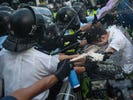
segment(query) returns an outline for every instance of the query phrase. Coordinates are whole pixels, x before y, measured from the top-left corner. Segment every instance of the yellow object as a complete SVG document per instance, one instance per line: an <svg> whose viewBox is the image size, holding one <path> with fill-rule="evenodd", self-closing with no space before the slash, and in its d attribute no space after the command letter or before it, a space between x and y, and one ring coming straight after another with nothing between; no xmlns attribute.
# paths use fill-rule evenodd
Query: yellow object
<svg viewBox="0 0 133 100"><path fill-rule="evenodd" d="M74 35L75 34L74 30L70 29L69 30L69 34L67 35ZM75 49L71 49L66 51L68 53L73 53L77 50ZM65 47L71 44L70 43L69 41L67 42L65 42L64 45Z"/></svg>
<svg viewBox="0 0 133 100"><path fill-rule="evenodd" d="M69 33L70 35L74 35L75 32L71 29L70 28Z"/></svg>
<svg viewBox="0 0 133 100"><path fill-rule="evenodd" d="M71 43L69 42L65 42L64 45L65 46L69 45Z"/></svg>
<svg viewBox="0 0 133 100"><path fill-rule="evenodd" d="M57 13L55 12L53 14L55 20L56 18Z"/></svg>
<svg viewBox="0 0 133 100"><path fill-rule="evenodd" d="M40 4L46 4L46 1L44 0L39 0L40 2Z"/></svg>
<svg viewBox="0 0 133 100"><path fill-rule="evenodd" d="M93 10L91 11L87 11L87 15L89 16L93 16L97 14L97 10Z"/></svg>
<svg viewBox="0 0 133 100"><path fill-rule="evenodd" d="M77 50L73 49L69 49L71 50L67 50L67 53L73 53Z"/></svg>

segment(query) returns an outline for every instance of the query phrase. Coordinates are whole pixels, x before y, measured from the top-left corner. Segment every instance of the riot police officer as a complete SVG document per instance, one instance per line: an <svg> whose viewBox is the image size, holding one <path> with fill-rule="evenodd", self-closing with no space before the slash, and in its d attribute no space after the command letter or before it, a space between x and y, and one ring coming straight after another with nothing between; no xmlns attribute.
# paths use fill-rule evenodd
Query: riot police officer
<svg viewBox="0 0 133 100"><path fill-rule="evenodd" d="M77 37L76 37L73 35L77 35L75 34L74 34L76 30L78 30L80 27L80 21L76 11L72 8L68 7L64 7L62 8L57 12L56 21L58 27L61 34L61 35L70 36L68 41L66 38L66 40L63 47L62 46L62 50L63 48L76 42L77 42ZM69 52L73 52L74 54L75 50L76 49L71 49L71 50L66 51ZM73 36L74 36L72 40L72 38L71 38Z"/></svg>
<svg viewBox="0 0 133 100"><path fill-rule="evenodd" d="M64 70L66 71L62 73L60 70L56 71L59 60L57 57L52 57L39 51L35 49L34 50L34 46L43 34L45 30L45 20L42 15L38 14L35 9L31 7L26 7L28 8L23 8L18 10L14 12L11 18L11 28L12 32L11 32L6 40L3 45L5 47L2 50L0 54L0 61L1 73L4 79L5 83L5 95L9 95L14 91L20 88L24 88L30 86L36 82L46 76L46 87L52 86L56 81L53 82L54 79L57 78L57 80L61 80L68 75L70 71L69 62L67 64L63 63L63 65L59 65L62 71ZM41 94L34 98L34 99L39 100L44 100L47 98L49 90L46 90ZM54 73L54 78L52 78L53 76L49 75ZM69 69L64 69L64 68L68 68ZM68 65L67 67L64 65ZM52 79L49 81L47 80ZM68 73L66 74L63 73Z"/></svg>
<svg viewBox="0 0 133 100"><path fill-rule="evenodd" d="M1 6L0 9L0 49L2 49L2 45L5 40L7 37L7 36L10 32L10 20L11 14L14 10L12 8L5 6Z"/></svg>
<svg viewBox="0 0 133 100"><path fill-rule="evenodd" d="M74 8L74 9L78 14L81 22L83 23L87 23L86 14L87 16L87 9L85 5L81 2L74 2L72 7Z"/></svg>

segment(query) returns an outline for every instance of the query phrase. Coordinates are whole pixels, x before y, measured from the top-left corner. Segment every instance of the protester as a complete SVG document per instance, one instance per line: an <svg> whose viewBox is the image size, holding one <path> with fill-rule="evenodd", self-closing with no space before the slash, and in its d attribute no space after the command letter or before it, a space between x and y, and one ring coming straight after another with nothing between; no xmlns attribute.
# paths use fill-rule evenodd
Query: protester
<svg viewBox="0 0 133 100"><path fill-rule="evenodd" d="M133 47L131 43L126 37L122 31L115 25L108 27L108 29L106 30L102 28L98 27L92 27L88 32L90 33L88 38L87 39L88 43L92 43L97 45L99 46L103 46L107 44L108 46L106 50L105 51L106 55L107 53L111 55L112 54L119 51L122 51L122 57L120 63L120 65L124 66L123 67L123 71L127 74L131 73L133 70L133 63L132 59L133 59L132 57L133 53Z"/></svg>

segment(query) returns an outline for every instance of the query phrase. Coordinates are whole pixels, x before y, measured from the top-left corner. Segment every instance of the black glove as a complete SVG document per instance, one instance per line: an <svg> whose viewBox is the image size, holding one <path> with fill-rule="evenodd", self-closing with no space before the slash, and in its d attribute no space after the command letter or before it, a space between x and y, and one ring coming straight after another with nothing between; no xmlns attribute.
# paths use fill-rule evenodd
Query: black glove
<svg viewBox="0 0 133 100"><path fill-rule="evenodd" d="M70 61L68 60L64 60L60 62L59 61L57 68L56 73L55 71L55 75L59 80L63 80L65 77L69 76L71 69L70 65Z"/></svg>
<svg viewBox="0 0 133 100"><path fill-rule="evenodd" d="M89 76L92 72L93 74L93 70L94 72L98 67L97 62L96 61L92 61L89 57L86 57L86 63L85 61L86 66L84 67L86 67L86 71L88 74Z"/></svg>

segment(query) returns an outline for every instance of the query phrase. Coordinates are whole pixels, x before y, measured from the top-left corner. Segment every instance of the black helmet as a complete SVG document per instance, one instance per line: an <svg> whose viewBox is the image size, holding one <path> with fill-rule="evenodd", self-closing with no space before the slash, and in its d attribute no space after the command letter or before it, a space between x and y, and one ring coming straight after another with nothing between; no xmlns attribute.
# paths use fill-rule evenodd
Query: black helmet
<svg viewBox="0 0 133 100"><path fill-rule="evenodd" d="M35 19L33 14L32 11L26 8L22 8L22 9L16 11L12 16L11 25L11 29L12 29L15 36L19 38L24 38L32 36L33 35L29 35L32 33L30 33L32 29L33 25L35 25Z"/></svg>
<svg viewBox="0 0 133 100"><path fill-rule="evenodd" d="M12 8L16 10L17 9L19 4L20 4L20 1L18 0L12 0L12 5L11 3Z"/></svg>
<svg viewBox="0 0 133 100"><path fill-rule="evenodd" d="M51 8L48 4L40 4L37 6L43 8L47 11L44 12L49 12L47 13L51 16L48 17L52 16L53 18L53 12Z"/></svg>
<svg viewBox="0 0 133 100"><path fill-rule="evenodd" d="M0 11L0 36L5 35L7 35L10 31L10 26L11 14L9 12L5 11Z"/></svg>
<svg viewBox="0 0 133 100"><path fill-rule="evenodd" d="M65 26L66 29L66 27L67 25L68 27L67 26L68 29L72 29L76 30L80 28L80 21L76 11L72 8L68 7L64 7L60 9L57 13L56 20L57 24L59 27L60 29L61 27L60 26ZM62 27L63 29L64 27Z"/></svg>
<svg viewBox="0 0 133 100"><path fill-rule="evenodd" d="M5 42L4 45L5 48L12 51L22 51L32 47L36 44L39 38L43 36L44 31L46 31L45 24L46 23L44 17L37 12L36 11L35 9L31 7L26 7L28 8L23 8L18 10L14 12L11 18L11 28L12 32L11 33Z"/></svg>
<svg viewBox="0 0 133 100"><path fill-rule="evenodd" d="M49 8L45 7L34 7L34 9L36 9L38 13L47 17L51 18L51 21L53 21L53 14L51 10Z"/></svg>
<svg viewBox="0 0 133 100"><path fill-rule="evenodd" d="M37 46L37 49L42 51L46 50L45 51L51 52L51 51L56 49L58 44L57 43L59 42L57 42L59 39L58 34L58 30L56 24L52 23L54 24L49 25L49 26L46 31L46 35L45 33L44 35L40 40Z"/></svg>
<svg viewBox="0 0 133 100"><path fill-rule="evenodd" d="M73 8L78 14L81 22L86 23L87 22L86 19L87 8L86 7L84 4L85 3L79 2L74 2L72 6Z"/></svg>
<svg viewBox="0 0 133 100"><path fill-rule="evenodd" d="M47 8L39 7L32 7L32 8L36 14L38 14L42 16L44 21L46 21L44 23L46 24L44 25L45 31L43 33L43 37L42 37L44 41L45 39L45 41L49 40L49 37L48 30L52 28L51 27L55 26L56 28L56 26L53 22L53 15L51 11ZM52 31L52 33L53 33L53 32Z"/></svg>
<svg viewBox="0 0 133 100"><path fill-rule="evenodd" d="M17 9L23 8L27 6L29 6L29 4L25 3L21 3L19 4Z"/></svg>
<svg viewBox="0 0 133 100"><path fill-rule="evenodd" d="M3 6L9 6L9 3L5 2L4 2L0 5Z"/></svg>
<svg viewBox="0 0 133 100"><path fill-rule="evenodd" d="M53 39L58 36L58 29L56 24L54 23L53 23L49 25L46 30L46 35L50 38L48 39Z"/></svg>
<svg viewBox="0 0 133 100"><path fill-rule="evenodd" d="M36 5L35 2L30 1L27 3L31 6L35 6Z"/></svg>
<svg viewBox="0 0 133 100"><path fill-rule="evenodd" d="M44 31L40 33L44 33L43 32L46 31L46 29L50 23L52 23L50 18L44 15L43 13L43 9L40 9L40 7L29 7L28 5L28 7L17 10L12 16L11 27L14 32L14 34L17 33L15 34L19 36L16 37L24 38L28 38L32 37L31 38L40 36L38 32L36 32L37 29L37 31L41 29L42 31Z"/></svg>
<svg viewBox="0 0 133 100"><path fill-rule="evenodd" d="M0 11L6 11L10 13L13 13L14 11L11 7L5 6L0 6Z"/></svg>
<svg viewBox="0 0 133 100"><path fill-rule="evenodd" d="M52 13L48 8L38 7L30 7L33 11L35 14L35 15L41 15L44 22L40 24L44 27L45 27L45 30L49 27L49 24L50 26L53 22L53 17ZM36 17L37 17L38 16L36 16ZM40 22L39 21L39 23L40 23ZM45 31L45 32L46 32L47 31Z"/></svg>

